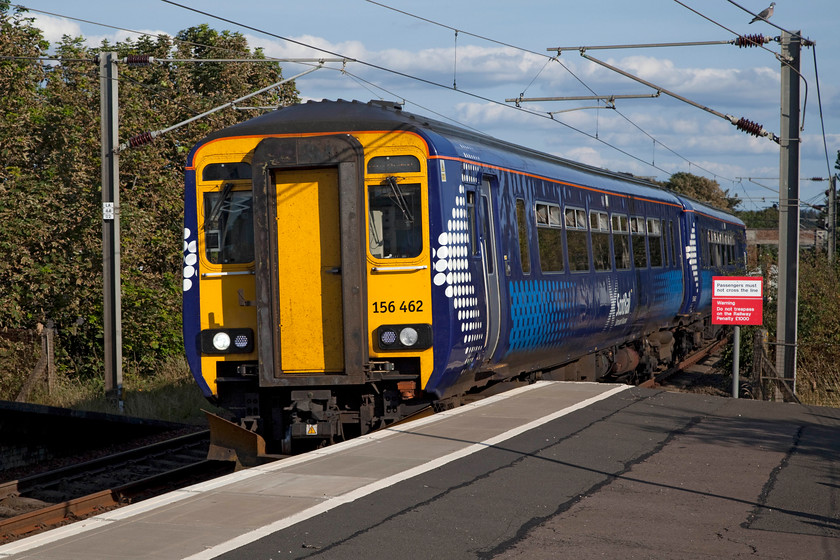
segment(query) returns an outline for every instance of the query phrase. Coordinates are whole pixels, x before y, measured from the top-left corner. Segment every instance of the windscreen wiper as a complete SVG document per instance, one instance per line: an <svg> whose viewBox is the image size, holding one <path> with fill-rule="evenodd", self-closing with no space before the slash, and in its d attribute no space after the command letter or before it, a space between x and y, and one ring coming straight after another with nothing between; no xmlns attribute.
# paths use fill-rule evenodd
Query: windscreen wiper
<svg viewBox="0 0 840 560"><path fill-rule="evenodd" d="M393 193L393 199L397 206L402 212L407 223L413 224L414 220L406 200L402 191L397 182L396 177L390 176L385 179L386 183L390 186Z"/></svg>
<svg viewBox="0 0 840 560"><path fill-rule="evenodd" d="M229 199L234 186L232 183L226 183L223 187L220 196L215 202L209 214L205 220L204 229L206 230L209 224L213 224L217 222L220 216L223 206Z"/></svg>

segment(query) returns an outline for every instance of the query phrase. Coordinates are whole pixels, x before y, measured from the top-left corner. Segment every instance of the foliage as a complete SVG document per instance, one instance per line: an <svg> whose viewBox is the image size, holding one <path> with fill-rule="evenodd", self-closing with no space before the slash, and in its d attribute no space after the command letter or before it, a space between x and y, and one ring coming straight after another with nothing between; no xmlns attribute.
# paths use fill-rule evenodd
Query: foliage
<svg viewBox="0 0 840 560"><path fill-rule="evenodd" d="M772 206L761 210L749 211L741 211L737 212L737 216L744 222L747 228L756 229L777 229L779 224L779 212L776 206Z"/></svg>
<svg viewBox="0 0 840 560"><path fill-rule="evenodd" d="M810 404L831 405L840 406L840 379L836 371L836 365L840 359L840 265L827 263L825 254L814 255L810 253L801 257L800 266L799 298L797 329L797 391L801 400Z"/></svg>
<svg viewBox="0 0 840 560"><path fill-rule="evenodd" d="M685 172L677 172L672 175L669 180L665 183L665 187L674 192L693 198L698 201L707 203L711 205L724 210L731 211L740 203L740 199L736 196L730 195L728 190L722 189L717 182L704 177L698 176Z"/></svg>
<svg viewBox="0 0 840 560"><path fill-rule="evenodd" d="M168 36L148 37L89 48L80 37L66 37L51 49L62 63L49 65L36 59L51 48L26 13L0 0L0 56L21 58L0 58L0 155L4 161L0 173L0 281L0 329L30 329L38 322L54 321L59 333L57 351L58 371L73 377L102 375L102 247L99 66L95 59L98 52L115 51L119 57L143 53L159 59L252 58L254 63L223 63L163 62L137 67L119 64L119 102L121 141L143 132L163 129L283 79L279 64L266 60L261 50L251 50L241 33L217 32L204 25L181 31L175 41ZM120 153L120 195L123 350L126 370L139 375L151 375L159 363L182 354L180 286L180 269L182 252L183 168L188 150L206 133L244 120L254 115L227 109L163 135L152 144ZM255 97L252 104L277 106L298 102L298 94L293 82Z"/></svg>
<svg viewBox="0 0 840 560"><path fill-rule="evenodd" d="M840 406L840 376L835 365L840 361L840 264L829 265L824 254L815 255L810 251L803 251L800 258L797 336L797 395L804 403L825 406ZM740 368L743 376L750 377L753 366L754 338L759 330L765 330L767 334L766 340L770 342L769 357L773 362L772 342L776 339L777 303L777 287L775 275L768 275L765 279L765 302L762 327L741 327ZM721 366L727 372L732 372L732 349L730 345L725 351Z"/></svg>

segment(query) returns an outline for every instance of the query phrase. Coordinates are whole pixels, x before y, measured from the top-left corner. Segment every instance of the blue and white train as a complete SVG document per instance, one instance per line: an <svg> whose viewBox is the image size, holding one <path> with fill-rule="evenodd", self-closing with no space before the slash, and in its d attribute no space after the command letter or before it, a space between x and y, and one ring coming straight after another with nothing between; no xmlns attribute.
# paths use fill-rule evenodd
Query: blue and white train
<svg viewBox="0 0 840 560"><path fill-rule="evenodd" d="M405 112L394 103L322 101L284 108L208 135L190 151L186 168L184 251L184 334L189 364L206 397L230 411L233 420L264 436L270 448L288 450L302 443L319 444L369 432L431 404L449 407L468 393L495 381L539 376L570 380L645 379L660 365L671 363L697 344L709 327L712 275L736 274L745 267L745 228L738 218L638 179L557 158Z"/></svg>

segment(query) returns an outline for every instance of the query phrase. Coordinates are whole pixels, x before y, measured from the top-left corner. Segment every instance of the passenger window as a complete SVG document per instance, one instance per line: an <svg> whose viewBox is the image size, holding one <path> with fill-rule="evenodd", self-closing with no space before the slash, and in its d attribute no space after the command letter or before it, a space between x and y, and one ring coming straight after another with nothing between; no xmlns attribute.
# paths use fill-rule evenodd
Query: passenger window
<svg viewBox="0 0 840 560"><path fill-rule="evenodd" d="M556 205L542 204L536 204L536 212L538 239L541 271L546 272L562 272L564 269L562 239L562 228L560 207Z"/></svg>
<svg viewBox="0 0 840 560"><path fill-rule="evenodd" d="M669 221L669 231L672 253L672 261L675 267L679 267L679 256L681 253L678 248L677 242L676 240L673 221Z"/></svg>
<svg viewBox="0 0 840 560"><path fill-rule="evenodd" d="M517 221L519 240L520 262L523 274L529 274L531 270L529 246L528 242L527 221L525 203L523 199L517 199L516 203Z"/></svg>
<svg viewBox="0 0 840 560"><path fill-rule="evenodd" d="M628 219L626 216L613 214L612 217L612 226L615 256L616 269L621 270L626 270L630 269L631 258L630 253L629 232Z"/></svg>
<svg viewBox="0 0 840 560"><path fill-rule="evenodd" d="M490 215L489 202L487 196L481 196L481 209L483 217L482 222L482 236L486 253L485 258L486 262L487 272L490 276L494 274L494 268L495 254L492 236L491 236L489 227Z"/></svg>
<svg viewBox="0 0 840 560"><path fill-rule="evenodd" d="M647 268L646 241L646 234L645 219L641 217L630 217L630 229L632 237L632 241L634 260L634 264L637 269L643 268Z"/></svg>
<svg viewBox="0 0 840 560"><path fill-rule="evenodd" d="M587 271L590 269L587 239L587 225L586 214L584 210L571 208L566 208L565 213L565 220L567 232L567 242L569 257L570 270L575 271Z"/></svg>
<svg viewBox="0 0 840 560"><path fill-rule="evenodd" d="M206 259L213 264L249 263L254 261L254 239L252 197L252 191L233 191L233 184L228 183L223 186L221 191L204 193L204 240Z"/></svg>
<svg viewBox="0 0 840 560"><path fill-rule="evenodd" d="M420 184L398 184L396 177L389 177L382 184L369 186L369 242L370 252L373 257L385 259L402 258L412 258L418 256L422 250L421 193Z"/></svg>
<svg viewBox="0 0 840 560"><path fill-rule="evenodd" d="M714 266L719 267L723 265L723 255L722 257L723 250L722 241L720 232L711 232L713 236L713 240L714 254L713 258L714 260Z"/></svg>
<svg viewBox="0 0 840 560"><path fill-rule="evenodd" d="M467 211L468 225L467 223L469 237L470 253L474 256L479 254L478 244L476 234L477 229L476 224L475 191L467 191Z"/></svg>
<svg viewBox="0 0 840 560"><path fill-rule="evenodd" d="M595 269L597 271L611 270L609 234L610 229L608 215L603 212L590 211L590 224L592 243L593 260Z"/></svg>
<svg viewBox="0 0 840 560"><path fill-rule="evenodd" d="M649 218L647 220L647 228L651 267L662 267L663 263L661 227L661 221L657 219Z"/></svg>

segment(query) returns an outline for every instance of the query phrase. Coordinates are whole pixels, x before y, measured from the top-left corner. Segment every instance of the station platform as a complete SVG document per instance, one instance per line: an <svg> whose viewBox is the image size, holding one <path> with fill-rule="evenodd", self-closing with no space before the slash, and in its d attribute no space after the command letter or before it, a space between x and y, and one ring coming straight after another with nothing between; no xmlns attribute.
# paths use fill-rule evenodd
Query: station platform
<svg viewBox="0 0 840 560"><path fill-rule="evenodd" d="M125 559L434 558L739 558L840 558L840 410L675 393L617 385L582 383L540 382L452 410L300 456L238 472L0 547L0 559L75 560Z"/></svg>

